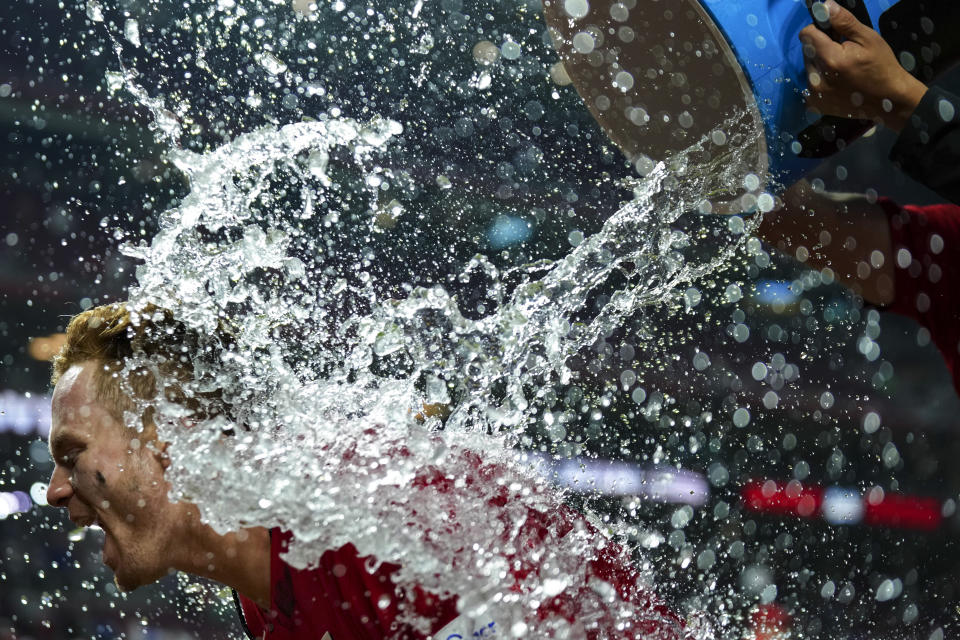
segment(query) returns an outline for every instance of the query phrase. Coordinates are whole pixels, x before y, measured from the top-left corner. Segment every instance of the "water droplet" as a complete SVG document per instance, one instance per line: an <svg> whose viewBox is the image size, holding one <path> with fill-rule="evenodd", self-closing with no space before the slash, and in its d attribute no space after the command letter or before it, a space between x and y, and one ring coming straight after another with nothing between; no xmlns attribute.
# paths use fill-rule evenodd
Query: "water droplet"
<svg viewBox="0 0 960 640"><path fill-rule="evenodd" d="M288 68L286 64L272 53L268 51L265 51L258 54L255 58L258 63L262 67L269 73L276 76L283 74Z"/></svg>
<svg viewBox="0 0 960 640"><path fill-rule="evenodd" d="M833 407L835 401L833 394L829 391L824 391L820 396L819 401L821 408L825 409L829 409Z"/></svg>
<svg viewBox="0 0 960 640"><path fill-rule="evenodd" d="M98 0L87 0L86 7L86 15L91 21L99 23L104 21L103 7Z"/></svg>
<svg viewBox="0 0 960 640"><path fill-rule="evenodd" d="M421 35L420 39L417 45L414 49L414 52L423 55L428 53L435 47L435 41L433 35L428 32Z"/></svg>
<svg viewBox="0 0 960 640"><path fill-rule="evenodd" d="M650 117L644 108L632 106L627 109L627 117L634 125L641 126L645 125L650 121Z"/></svg>
<svg viewBox="0 0 960 640"><path fill-rule="evenodd" d="M486 65L490 65L494 63L499 59L501 52L499 48L494 43L487 40L481 40L473 46L472 54L476 62Z"/></svg>
<svg viewBox="0 0 960 640"><path fill-rule="evenodd" d="M581 54L589 54L595 49L595 38L591 33L583 31L585 32L580 32L575 35L572 40L574 49Z"/></svg>
<svg viewBox="0 0 960 640"><path fill-rule="evenodd" d="M710 366L711 362L708 354L699 350L693 357L693 364L694 368L698 371L702 371L706 369Z"/></svg>
<svg viewBox="0 0 960 640"><path fill-rule="evenodd" d="M561 578L548 578L543 581L542 589L545 596L549 598L558 595L564 591L568 585L567 579Z"/></svg>
<svg viewBox="0 0 960 640"><path fill-rule="evenodd" d="M111 71L107 71L105 74L108 92L112 95L124 87L124 77L122 73Z"/></svg>
<svg viewBox="0 0 960 640"><path fill-rule="evenodd" d="M475 76L471 84L473 86L479 90L486 90L491 86L492 82L492 76L488 73L484 72L479 74Z"/></svg>
<svg viewBox="0 0 960 640"><path fill-rule="evenodd" d="M735 410L733 416L733 424L737 427L741 428L746 426L750 421L751 416L749 410L742 407Z"/></svg>
<svg viewBox="0 0 960 640"><path fill-rule="evenodd" d="M879 428L881 424L881 419L878 413L871 411L864 416L863 427L864 432L870 434L875 433Z"/></svg>
<svg viewBox="0 0 960 640"><path fill-rule="evenodd" d="M610 6L610 16L615 20L619 22L625 22L629 17L629 8L624 3L618 2Z"/></svg>
<svg viewBox="0 0 960 640"><path fill-rule="evenodd" d="M589 12L589 5L587 0L564 0L564 9L568 16L574 19L579 19L585 17Z"/></svg>
<svg viewBox="0 0 960 640"><path fill-rule="evenodd" d="M187 594L196 594L201 593L203 589L203 585L198 582L189 581L182 587L182 591Z"/></svg>
<svg viewBox="0 0 960 640"><path fill-rule="evenodd" d="M139 25L137 21L133 19L126 19L124 26L124 37L132 44L137 47L141 46L139 29Z"/></svg>
<svg viewBox="0 0 960 640"><path fill-rule="evenodd" d="M877 601L884 602L897 598L900 594L902 590L902 585L900 579L885 579L880 583L876 589L875 598Z"/></svg>
<svg viewBox="0 0 960 640"><path fill-rule="evenodd" d="M500 48L504 58L508 60L516 60L520 58L521 54L521 47L515 42L507 39Z"/></svg>
<svg viewBox="0 0 960 640"><path fill-rule="evenodd" d="M727 286L724 293L724 300L728 303L735 303L742 299L742 291L739 285L734 283Z"/></svg>
<svg viewBox="0 0 960 640"><path fill-rule="evenodd" d="M613 83L614 87L619 89L624 92L629 91L634 85L634 78L628 71L620 71L615 75Z"/></svg>
<svg viewBox="0 0 960 640"><path fill-rule="evenodd" d="M729 480L729 471L723 463L719 462L713 462L708 468L707 475L710 482L714 487L724 487Z"/></svg>

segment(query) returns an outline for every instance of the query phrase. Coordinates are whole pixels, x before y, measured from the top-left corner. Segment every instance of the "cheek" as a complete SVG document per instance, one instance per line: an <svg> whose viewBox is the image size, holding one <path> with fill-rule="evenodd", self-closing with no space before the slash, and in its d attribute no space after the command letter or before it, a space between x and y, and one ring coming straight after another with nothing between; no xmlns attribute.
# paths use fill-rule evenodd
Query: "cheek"
<svg viewBox="0 0 960 640"><path fill-rule="evenodd" d="M98 481L100 474L96 468L85 468L81 465L77 465L70 474L69 481L75 496L83 503L96 510L100 510L110 506L111 499L107 486Z"/></svg>
<svg viewBox="0 0 960 640"><path fill-rule="evenodd" d="M150 455L137 452L127 457L122 469L116 476L113 483L115 487L120 486L125 491L144 497L157 492L162 487L163 471L158 462Z"/></svg>
<svg viewBox="0 0 960 640"><path fill-rule="evenodd" d="M97 507L106 508L129 500L129 494L137 489L138 484L137 480L138 472L136 461L131 459L124 460L122 464L107 462L101 459L95 461L81 473L77 474L77 483Z"/></svg>

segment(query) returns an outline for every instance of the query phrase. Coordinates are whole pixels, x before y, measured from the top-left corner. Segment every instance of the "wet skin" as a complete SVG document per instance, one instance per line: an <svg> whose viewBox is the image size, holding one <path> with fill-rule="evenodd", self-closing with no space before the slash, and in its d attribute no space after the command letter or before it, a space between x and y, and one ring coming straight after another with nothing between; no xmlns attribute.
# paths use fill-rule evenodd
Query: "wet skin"
<svg viewBox="0 0 960 640"><path fill-rule="evenodd" d="M198 508L187 502L171 502L168 497L169 485L163 477L170 460L163 454L166 445L147 441L146 436L122 425L95 396L94 373L99 364L91 361L72 366L59 380L54 390L49 445L55 466L47 493L48 504L68 510L70 519L79 526L99 525L104 531L102 561L114 571L116 584L123 590L131 590L179 570L218 580L263 604L269 604L269 534L260 527L219 535L201 521Z"/></svg>

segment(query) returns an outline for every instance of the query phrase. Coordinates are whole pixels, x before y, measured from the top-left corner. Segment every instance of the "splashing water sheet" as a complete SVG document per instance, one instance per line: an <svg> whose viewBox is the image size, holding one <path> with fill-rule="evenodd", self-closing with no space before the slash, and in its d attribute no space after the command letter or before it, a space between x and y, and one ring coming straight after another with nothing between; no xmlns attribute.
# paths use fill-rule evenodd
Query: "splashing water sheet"
<svg viewBox="0 0 960 640"><path fill-rule="evenodd" d="M182 389L202 404L212 390L233 410L184 428L185 409L159 395L152 399L161 439L171 442L173 497L197 503L205 520L220 532L253 525L284 528L295 535L286 560L296 568L313 565L323 551L353 542L361 554L399 564L398 583L460 598L462 610L478 615L490 609L515 637L582 637L584 627L537 613L539 602L564 592L577 594L580 625L612 615L625 635L654 613L590 579L583 560L610 552L612 540L655 548L635 525L587 512L595 526L550 531L542 546L513 544L526 523L562 510L569 496L551 485L540 457L589 453L576 432L580 413L610 438L612 450L628 448L598 419L617 394L633 407L622 418L684 433L677 397L710 438L710 412L692 409L697 388L670 391L659 372L674 365L706 333L724 325L698 303L714 290L731 305L741 299L729 263L770 260L752 234L761 217L699 216L714 194L741 190L740 157L760 133L738 130L743 114L731 114L709 135L638 175L608 145L557 70L536 2L483 3L470 7L456 0L377 6L336 2L215 2L130 8L89 0L85 15L110 38L118 68L107 71L106 88L138 105L189 191L160 215L153 238L124 244L122 253L139 261L129 299L133 309L166 308L197 337L193 376ZM743 628L723 594L691 598L686 605L689 637L741 637ZM631 327L630 368L611 385L577 362L626 328ZM640 554L638 584L677 604ZM636 439L644 460L669 464L662 438ZM737 429L748 425L752 415L734 390L725 404ZM182 80L165 77L153 57L190 71ZM712 366L706 352L694 349L691 377ZM695 328L671 333L663 318L687 317ZM424 405L443 405L444 419L420 416ZM510 571L514 562L540 567L524 578ZM695 560L709 584L711 562L703 552ZM723 486L723 465L708 471L714 486ZM786 382L797 378L797 366L780 362ZM734 311L731 336L747 329ZM755 206L763 185L747 180ZM142 354L129 368L153 364Z"/></svg>
<svg viewBox="0 0 960 640"><path fill-rule="evenodd" d="M307 566L325 550L351 542L363 553L401 563L400 580L441 594L452 593L485 607L511 589L504 570L516 552L502 526L522 526L527 508L546 515L560 507L562 496L549 490L506 447L536 409L524 396L542 380L570 375L564 361L638 309L674 297L679 286L712 269L715 263L688 265L676 251L686 237L666 226L687 204L680 194L664 194L665 166L635 186L635 198L563 259L514 269L522 282L481 320L468 320L442 286L412 288L404 299L380 298L371 282L344 285L332 301L320 237L305 234L300 221L335 203L336 187L316 158L328 158L342 147L360 182L370 182L370 165L403 127L395 121L375 120L365 125L340 119L258 130L204 155L173 151L173 162L190 178L191 190L180 206L163 214L161 230L148 246L126 246L125 253L143 261L129 299L135 308L152 304L170 309L194 332L213 337L222 318L229 318L235 343L226 354L208 344L199 347L195 393L216 388L245 408L238 425L217 423L183 431L180 407L155 398L162 437L173 443L175 464L169 473L176 497L198 502L206 518L222 532L253 523L291 530L296 540L287 559L296 566ZM585 533L551 540L546 549L531 550L540 566L552 568L574 592L586 579L583 562L609 544L602 535ZM500 625L539 626L543 633L566 620L537 620L531 602L544 598L544 585L526 585L520 597L495 607ZM626 261L639 273L595 317L576 330L569 323L593 293ZM298 182L302 209L250 210L277 174ZM449 405L452 411L443 430L423 426L413 416L423 403ZM400 354L411 364L403 377L390 379L374 371L375 358ZM453 493L415 488L425 474L440 474L459 487ZM478 451L499 470L484 486L474 477L480 460L462 452ZM614 606L597 591L597 602L580 602L580 613L586 621ZM494 267L480 255L468 265L492 276L488 286L504 288ZM649 613L622 603L620 617L639 621ZM494 506L490 501L507 487L509 506ZM362 313L343 316L343 306L364 308ZM233 428L244 436L224 440L222 433ZM737 246L733 243L713 261L720 261ZM362 299L356 306L341 297Z"/></svg>

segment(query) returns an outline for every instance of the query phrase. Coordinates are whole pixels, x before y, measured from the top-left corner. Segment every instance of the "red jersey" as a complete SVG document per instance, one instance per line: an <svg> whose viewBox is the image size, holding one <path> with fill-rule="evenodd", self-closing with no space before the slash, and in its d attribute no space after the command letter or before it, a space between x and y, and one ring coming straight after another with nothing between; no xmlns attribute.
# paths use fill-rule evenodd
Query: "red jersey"
<svg viewBox="0 0 960 640"><path fill-rule="evenodd" d="M418 639L424 636L397 624L400 599L390 576L400 567L384 562L375 571L371 571L366 558L361 558L354 546L349 544L337 550L324 552L317 567L309 569L296 569L284 562L279 555L286 551L291 537L289 533L275 529L270 531L271 549L270 563L271 607L266 611L244 596L237 594L246 628L251 637L278 640L320 639L328 632L333 639L361 640L397 637ZM457 617L455 599L441 600L419 592L417 602L418 611L435 619L433 632Z"/></svg>
<svg viewBox="0 0 960 640"><path fill-rule="evenodd" d="M328 632L332 640L450 640L509 635L510 629L499 631L495 604L480 618L470 619L458 613L456 597L441 598L414 587L412 596L396 585L392 578L400 566L384 562L375 569L351 544L323 554L317 567L302 570L291 567L280 557L292 539L290 534L274 529L271 533L271 605L268 611L238 593L238 602L251 637L272 640L322 640ZM537 610L539 620L561 617L571 624L583 623L587 638L595 638L604 633L611 638L645 638L661 640L678 640L689 636L683 620L640 584L639 577L616 544L608 544L585 561L587 582L578 588L569 588L543 601ZM529 507L513 546L528 550L544 549L576 528L591 527L584 518L571 508L563 507L545 513ZM630 603L636 614L625 629L623 618L594 612L587 621L580 621L581 603L597 596L589 591L601 583L615 590L622 601ZM505 591L520 592L531 577L540 580L540 565L519 553L510 559L510 575L505 581ZM419 478L412 489L431 487L442 492L453 490L453 485L438 473ZM428 635L403 622L404 606L413 606L417 617L430 622ZM509 498L505 486L488 498L489 505L502 508ZM478 476L469 481L477 481L495 471L494 465L482 465L475 454L467 454L475 459ZM524 637L541 637L534 627Z"/></svg>
<svg viewBox="0 0 960 640"><path fill-rule="evenodd" d="M948 204L925 206L900 206L883 198L880 202L889 216L893 255L887 258L895 261L894 301L886 309L911 317L929 331L931 340L943 355L952 377L955 388L960 394L960 298L957 294L960 289L960 206Z"/></svg>

